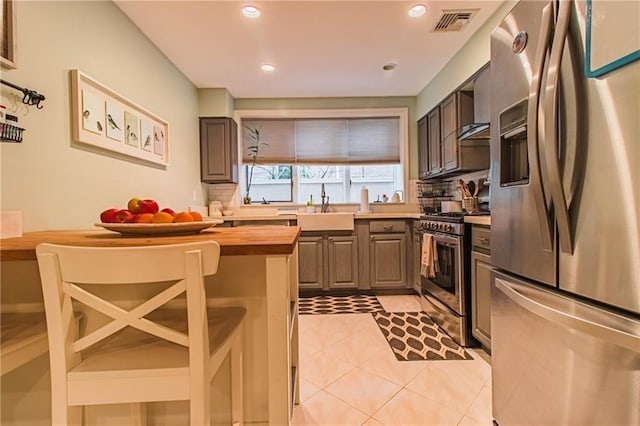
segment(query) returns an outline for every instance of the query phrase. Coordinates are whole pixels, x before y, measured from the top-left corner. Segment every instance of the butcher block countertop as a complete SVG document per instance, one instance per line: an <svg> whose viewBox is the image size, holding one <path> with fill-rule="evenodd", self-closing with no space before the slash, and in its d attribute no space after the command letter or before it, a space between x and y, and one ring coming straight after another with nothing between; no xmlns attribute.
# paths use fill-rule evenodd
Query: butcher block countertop
<svg viewBox="0 0 640 426"><path fill-rule="evenodd" d="M35 247L41 243L48 243L78 246L116 247L139 246L147 246L182 243L210 240L217 241L221 247L221 256L246 255L288 255L293 254L300 231L300 227L266 226L238 227L232 228L216 227L207 229L197 234L169 236L122 236L115 232L100 230L62 230L31 232L26 233L21 237L0 239L0 260L36 260Z"/></svg>

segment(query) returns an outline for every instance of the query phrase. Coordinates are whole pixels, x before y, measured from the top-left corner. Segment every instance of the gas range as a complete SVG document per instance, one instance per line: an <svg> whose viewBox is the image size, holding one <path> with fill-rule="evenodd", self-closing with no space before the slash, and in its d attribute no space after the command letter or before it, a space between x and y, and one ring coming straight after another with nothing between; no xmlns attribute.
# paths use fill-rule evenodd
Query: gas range
<svg viewBox="0 0 640 426"><path fill-rule="evenodd" d="M465 226L464 223L464 213L459 212L451 213L432 213L421 216L420 221L420 229L423 231L435 231L449 234L460 235L464 235Z"/></svg>
<svg viewBox="0 0 640 426"><path fill-rule="evenodd" d="M439 212L434 213L427 213L421 216L420 221L420 230L428 230L441 232L458 235L464 235L465 229L464 216L478 216L489 215L489 212L466 213L462 212L449 212L445 213Z"/></svg>

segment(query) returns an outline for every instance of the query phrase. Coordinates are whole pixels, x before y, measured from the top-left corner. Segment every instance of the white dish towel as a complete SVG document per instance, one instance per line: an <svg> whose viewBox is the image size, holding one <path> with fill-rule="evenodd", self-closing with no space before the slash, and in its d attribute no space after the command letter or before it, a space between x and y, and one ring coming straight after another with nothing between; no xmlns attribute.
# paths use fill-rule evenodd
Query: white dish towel
<svg viewBox="0 0 640 426"><path fill-rule="evenodd" d="M422 239L421 271L421 275L428 278L435 277L435 275L438 270L438 262L436 244L435 240L431 234L425 233Z"/></svg>

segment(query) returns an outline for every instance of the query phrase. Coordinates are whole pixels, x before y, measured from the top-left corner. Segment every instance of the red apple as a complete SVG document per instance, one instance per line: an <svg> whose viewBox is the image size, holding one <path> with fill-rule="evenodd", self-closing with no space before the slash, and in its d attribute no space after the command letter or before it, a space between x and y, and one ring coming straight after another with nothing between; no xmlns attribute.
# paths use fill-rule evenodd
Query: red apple
<svg viewBox="0 0 640 426"><path fill-rule="evenodd" d="M131 223L133 222L135 218L135 214L134 214L130 211L127 209L121 209L116 212L115 217L115 222L118 223Z"/></svg>
<svg viewBox="0 0 640 426"><path fill-rule="evenodd" d="M116 214L119 210L115 208L111 208L104 211L100 214L100 219L101 223L112 223L116 222L115 217Z"/></svg>
<svg viewBox="0 0 640 426"><path fill-rule="evenodd" d="M153 200L149 199L145 199L139 202L139 213L151 213L155 214L159 211L159 207L157 202Z"/></svg>
<svg viewBox="0 0 640 426"><path fill-rule="evenodd" d="M139 207L142 200L138 198L134 197L135 198L130 199L127 205L127 209L133 213L135 213L134 214L139 212Z"/></svg>
<svg viewBox="0 0 640 426"><path fill-rule="evenodd" d="M173 217L177 216L176 215L176 213L173 209L169 208L163 208L163 209L159 211L163 212L168 213Z"/></svg>

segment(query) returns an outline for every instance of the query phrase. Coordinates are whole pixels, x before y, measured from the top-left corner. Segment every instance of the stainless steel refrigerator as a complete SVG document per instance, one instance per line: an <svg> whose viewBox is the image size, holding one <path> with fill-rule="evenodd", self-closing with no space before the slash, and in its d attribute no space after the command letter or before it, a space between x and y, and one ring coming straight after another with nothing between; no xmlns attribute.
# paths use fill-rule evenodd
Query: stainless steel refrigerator
<svg viewBox="0 0 640 426"><path fill-rule="evenodd" d="M519 1L491 36L491 258L495 269L492 275L492 388L494 420L500 425L639 425L640 417L640 60L640 1L540 1Z"/></svg>

